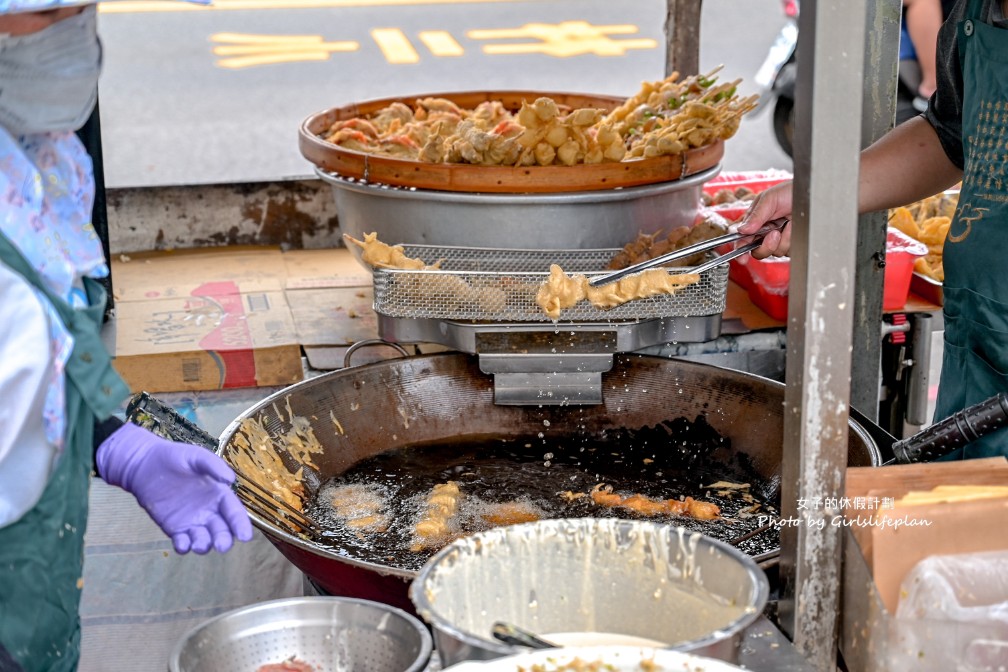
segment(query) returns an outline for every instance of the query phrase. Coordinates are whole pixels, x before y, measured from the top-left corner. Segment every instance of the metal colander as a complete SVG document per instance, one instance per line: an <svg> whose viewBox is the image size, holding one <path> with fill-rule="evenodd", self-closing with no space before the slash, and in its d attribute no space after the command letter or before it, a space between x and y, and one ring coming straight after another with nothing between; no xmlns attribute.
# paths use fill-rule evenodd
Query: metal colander
<svg viewBox="0 0 1008 672"><path fill-rule="evenodd" d="M373 275L375 312L389 317L491 322L552 322L534 301L540 286L548 276L551 264L557 263L568 273L605 274L604 267L619 249L569 250L524 250L415 245L403 245L406 256L424 260L429 265L441 259L440 270L411 271L395 269L376 269ZM673 294L660 295L632 301L608 310L599 309L584 301L563 311L560 320L564 322L611 322L676 317L719 315L725 310L728 274L728 264L703 273L698 283L681 288ZM689 268L667 269L671 272L689 273Z"/></svg>
<svg viewBox="0 0 1008 672"><path fill-rule="evenodd" d="M293 658L312 667L317 672L418 672L426 667L432 652L432 639L426 627L416 618L399 609L375 602L349 598L321 596L283 599L264 602L225 613L194 628L177 644L170 661L170 671L175 672L255 672L263 665L278 664Z"/></svg>

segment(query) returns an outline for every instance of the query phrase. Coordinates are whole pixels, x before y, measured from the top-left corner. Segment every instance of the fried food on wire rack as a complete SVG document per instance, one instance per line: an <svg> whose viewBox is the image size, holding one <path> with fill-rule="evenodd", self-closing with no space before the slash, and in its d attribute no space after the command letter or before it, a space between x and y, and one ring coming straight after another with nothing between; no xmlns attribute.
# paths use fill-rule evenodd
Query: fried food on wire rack
<svg viewBox="0 0 1008 672"><path fill-rule="evenodd" d="M362 249L362 258L365 263L377 268L383 268L409 270L432 270L440 267L441 260L432 265L427 265L423 260L407 257L404 252L404 248L400 245L391 246L377 239L377 232L366 233L363 241L358 240L347 234L342 234L347 245L352 244Z"/></svg>
<svg viewBox="0 0 1008 672"><path fill-rule="evenodd" d="M548 278L541 284L536 297L536 302L546 315L555 320L560 317L562 310L572 307L583 300L587 300L594 306L601 309L609 309L630 301L662 294L673 294L681 288L699 282L699 274L671 274L662 268L650 269L620 279L599 287L589 286L587 277L582 274L567 275L559 265L552 264Z"/></svg>
<svg viewBox="0 0 1008 672"><path fill-rule="evenodd" d="M681 226L674 229L664 238L660 238L660 232L652 234L639 234L637 238L629 243L612 258L606 268L612 270L618 270L689 246L704 241L726 234L728 230L727 223L719 218L708 217L692 226ZM682 267L694 266L702 262L706 252L700 252L685 258L673 261L671 265Z"/></svg>

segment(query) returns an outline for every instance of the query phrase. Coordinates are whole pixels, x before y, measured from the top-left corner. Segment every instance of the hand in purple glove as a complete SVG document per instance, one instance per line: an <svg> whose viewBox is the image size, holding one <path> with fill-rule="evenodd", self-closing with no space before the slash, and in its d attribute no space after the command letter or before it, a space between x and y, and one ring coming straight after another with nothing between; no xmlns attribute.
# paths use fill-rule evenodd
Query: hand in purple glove
<svg viewBox="0 0 1008 672"><path fill-rule="evenodd" d="M116 485L133 494L150 516L172 540L176 551L182 555L191 549L198 554L208 553L211 547L222 553L231 548L234 538L248 542L252 537L252 525L245 509L231 489L236 475L222 459L207 449L189 444L171 442L128 422L106 439L99 448L96 457L98 474L109 484Z"/></svg>

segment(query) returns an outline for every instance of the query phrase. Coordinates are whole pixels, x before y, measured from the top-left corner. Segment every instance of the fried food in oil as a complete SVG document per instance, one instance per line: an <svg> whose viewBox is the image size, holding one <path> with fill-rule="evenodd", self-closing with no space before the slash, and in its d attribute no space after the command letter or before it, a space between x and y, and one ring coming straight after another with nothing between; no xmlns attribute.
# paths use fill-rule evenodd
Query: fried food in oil
<svg viewBox="0 0 1008 672"><path fill-rule="evenodd" d="M613 491L611 486L599 483L588 493L594 503L604 507L625 509L641 515L650 517L662 515L687 516L702 520L708 520L720 517L720 508L713 503L698 501L688 496L683 500L672 499L666 500L655 500L640 494L634 494L624 497Z"/></svg>
<svg viewBox="0 0 1008 672"><path fill-rule="evenodd" d="M593 306L603 309L609 309L629 301L662 294L672 294L684 287L699 282L700 276L696 274L671 274L660 268L647 270L599 287L591 287L583 274L567 275L559 265L553 264L550 268L550 275L542 284L537 292L536 301L545 314L553 319L558 319L562 311L575 305L582 300L588 300Z"/></svg>
<svg viewBox="0 0 1008 672"><path fill-rule="evenodd" d="M506 526L537 521L541 519L541 514L529 503L517 501L487 504L480 517L486 524L494 527L499 526Z"/></svg>
<svg viewBox="0 0 1008 672"><path fill-rule="evenodd" d="M425 510L414 528L413 542L410 548L415 552L427 549L438 548L452 540L453 534L450 528L450 524L453 517L457 513L462 496L457 483L453 481L435 485L426 500Z"/></svg>
<svg viewBox="0 0 1008 672"><path fill-rule="evenodd" d="M383 511L384 507L384 501L381 495L374 487L361 484L348 484L335 489L331 494L330 501L333 511L349 528L363 532L374 533L384 532L388 529L389 521Z"/></svg>

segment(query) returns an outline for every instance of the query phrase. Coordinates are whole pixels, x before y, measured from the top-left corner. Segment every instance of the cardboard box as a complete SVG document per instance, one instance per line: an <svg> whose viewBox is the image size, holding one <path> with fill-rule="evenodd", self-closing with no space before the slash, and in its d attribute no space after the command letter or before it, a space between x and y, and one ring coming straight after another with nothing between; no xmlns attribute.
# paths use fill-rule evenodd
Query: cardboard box
<svg viewBox="0 0 1008 672"><path fill-rule="evenodd" d="M940 485L1008 485L1008 459L998 458L924 464L849 468L846 479L846 495L851 504L845 511L847 522L870 568L881 599L890 615L896 612L901 582L918 562L928 556L1008 549L1008 497L972 501L935 503L893 508L881 508L886 502L894 503L911 491L929 491ZM871 509L856 507L857 498L864 498L873 505Z"/></svg>
<svg viewBox="0 0 1008 672"><path fill-rule="evenodd" d="M134 391L165 392L288 385L304 379L301 351L292 315L283 290L286 270L279 249L261 249L132 256L113 261L113 285L116 294L114 366Z"/></svg>

